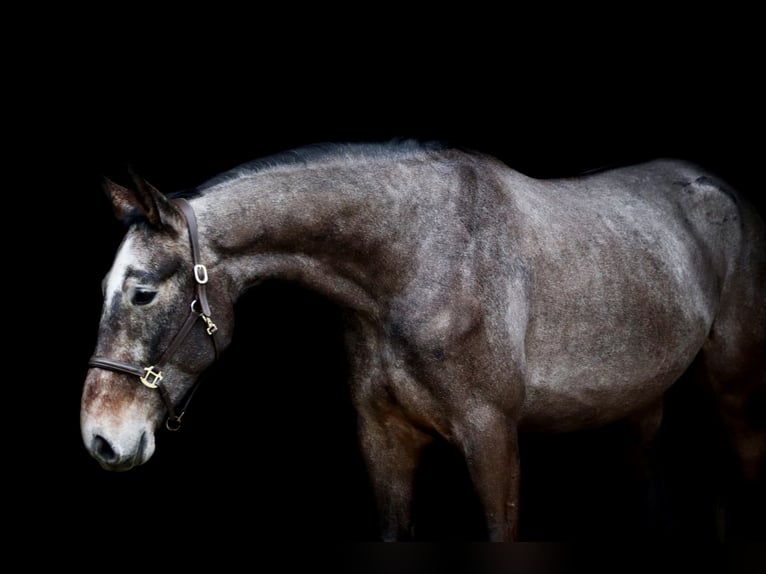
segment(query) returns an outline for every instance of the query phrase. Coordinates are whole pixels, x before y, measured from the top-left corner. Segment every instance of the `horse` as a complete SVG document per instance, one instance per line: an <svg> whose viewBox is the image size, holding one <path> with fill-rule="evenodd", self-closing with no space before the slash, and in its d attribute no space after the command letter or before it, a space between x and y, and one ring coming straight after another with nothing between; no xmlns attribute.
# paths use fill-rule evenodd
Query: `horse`
<svg viewBox="0 0 766 574"><path fill-rule="evenodd" d="M238 166L190 190L165 195L142 178L127 187L105 179L104 186L115 213L128 228L103 283L104 300L95 351L81 393L81 432L85 447L105 470L124 471L147 462L155 451L155 435L163 424L175 431L203 373L233 339L236 301L247 291L269 279L296 282L333 302L342 309L352 402L358 418L358 438L379 513L382 541L411 539L414 476L425 448L439 438L461 452L483 512L489 541L518 540L520 486L519 433L565 433L633 420L646 440L657 434L665 392L695 363L712 391L745 477L761 476L766 458L766 431L753 415L766 401L766 306L766 225L753 205L723 180L688 160L658 159L565 178L535 179L484 153L431 143L407 141L375 144L331 144L302 147Z"/></svg>

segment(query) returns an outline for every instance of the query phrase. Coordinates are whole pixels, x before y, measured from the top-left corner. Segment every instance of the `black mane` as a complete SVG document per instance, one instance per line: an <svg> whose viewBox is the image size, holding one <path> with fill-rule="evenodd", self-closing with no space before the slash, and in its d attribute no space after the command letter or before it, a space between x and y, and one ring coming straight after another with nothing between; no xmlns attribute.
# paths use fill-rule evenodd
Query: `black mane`
<svg viewBox="0 0 766 574"><path fill-rule="evenodd" d="M341 156L360 157L389 157L399 154L420 151L428 151L445 149L449 146L439 142L421 142L411 139L404 139L381 143L326 143L312 144L288 150L241 164L206 181L195 190L181 192L173 197L187 197L202 193L217 185L266 170L284 166L299 165L306 165L336 158Z"/></svg>

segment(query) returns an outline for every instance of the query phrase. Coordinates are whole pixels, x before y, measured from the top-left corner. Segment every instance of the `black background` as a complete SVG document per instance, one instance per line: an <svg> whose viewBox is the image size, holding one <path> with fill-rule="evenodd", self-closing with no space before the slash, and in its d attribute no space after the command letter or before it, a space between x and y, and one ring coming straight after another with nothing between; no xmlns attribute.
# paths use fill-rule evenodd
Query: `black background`
<svg viewBox="0 0 766 574"><path fill-rule="evenodd" d="M402 137L436 139L494 154L515 169L536 177L571 175L587 169L663 156L690 158L720 173L762 208L763 112L756 43L746 20L685 21L627 29L620 18L607 27L539 23L465 21L457 13L448 28L431 37L434 21L372 31L363 26L329 32L267 34L272 20L256 20L246 38L207 36L204 21L190 28L164 20L146 30L104 23L82 29L57 28L40 61L23 67L5 120L22 128L7 137L22 159L14 165L22 177L14 190L26 212L9 215L20 224L5 247L14 253L20 245L26 281L10 300L11 311L21 311L14 351L35 351L14 379L23 380L23 393L11 401L15 431L9 456L24 517L19 528L36 536L58 536L81 522L92 545L109 544L112 532L142 540L174 533L189 541L246 534L262 541L375 541L376 514L356 443L354 416L348 397L339 316L324 300L289 285L269 285L243 299L236 342L197 394L180 433L159 432L156 456L145 466L123 474L105 473L86 453L79 437L79 397L100 314L100 286L123 232L99 187L103 175L126 183L128 164L164 192L190 187L243 161L304 144L337 141L382 141ZM631 540L658 534L643 529L641 494L622 456L620 439L607 432L525 440L523 540ZM673 495L660 520L671 539L715 540L715 503L730 469L729 453L721 443L707 397L682 382L671 395L663 458ZM482 540L484 526L462 462L445 446L432 450L420 478L416 518L420 540ZM746 519L735 530L738 537L762 538L763 526ZM649 15L650 23L664 22L661 14Z"/></svg>

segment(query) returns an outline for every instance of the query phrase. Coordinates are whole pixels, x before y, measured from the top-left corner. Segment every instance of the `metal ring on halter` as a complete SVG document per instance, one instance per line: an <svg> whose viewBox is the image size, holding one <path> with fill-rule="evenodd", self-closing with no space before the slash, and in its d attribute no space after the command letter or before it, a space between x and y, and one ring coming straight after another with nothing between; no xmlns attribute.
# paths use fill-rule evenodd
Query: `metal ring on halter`
<svg viewBox="0 0 766 574"><path fill-rule="evenodd" d="M193 268L195 281L202 286L208 282L208 275L206 266L202 264L195 264Z"/></svg>
<svg viewBox="0 0 766 574"><path fill-rule="evenodd" d="M165 426L168 431L174 432L179 430L181 426L181 420L183 413L181 415L174 417L168 417L165 422Z"/></svg>

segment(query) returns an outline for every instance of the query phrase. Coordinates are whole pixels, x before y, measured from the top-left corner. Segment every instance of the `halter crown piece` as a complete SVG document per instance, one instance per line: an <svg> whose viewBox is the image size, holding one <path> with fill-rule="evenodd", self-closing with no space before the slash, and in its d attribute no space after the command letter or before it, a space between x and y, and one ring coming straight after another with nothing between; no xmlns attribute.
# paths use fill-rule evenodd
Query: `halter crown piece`
<svg viewBox="0 0 766 574"><path fill-rule="evenodd" d="M196 216L192 207L185 199L176 199L172 201L180 208L186 222L191 246L195 295L191 302L189 314L163 354L154 364L144 367L137 366L103 357L93 356L88 363L89 367L98 368L135 375L147 387L158 391L167 409L166 429L174 431L179 429L182 417L201 379L199 377L189 392L178 415L163 381L162 369L169 361L185 340L198 319L202 319L207 333L212 339L216 359L218 358L220 346L215 323L211 320L211 312L206 293L206 285L208 281L208 271L204 264L200 263L200 254Z"/></svg>

